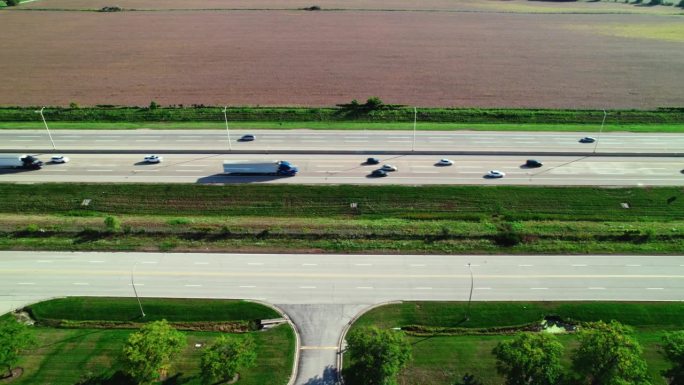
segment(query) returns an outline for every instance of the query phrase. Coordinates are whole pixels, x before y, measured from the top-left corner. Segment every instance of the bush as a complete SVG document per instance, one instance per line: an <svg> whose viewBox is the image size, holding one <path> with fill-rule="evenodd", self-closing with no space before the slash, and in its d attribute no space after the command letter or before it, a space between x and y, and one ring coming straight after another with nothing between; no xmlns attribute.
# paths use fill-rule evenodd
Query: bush
<svg viewBox="0 0 684 385"><path fill-rule="evenodd" d="M384 103L383 102L379 97L375 96L367 99L365 106L368 110L376 110L381 109Z"/></svg>
<svg viewBox="0 0 684 385"><path fill-rule="evenodd" d="M70 102L69 107L69 108L74 109L78 109L79 107L79 105L75 102Z"/></svg>
<svg viewBox="0 0 684 385"><path fill-rule="evenodd" d="M105 218L104 223L108 231L119 231L121 227L121 223L119 219L113 216L109 216Z"/></svg>
<svg viewBox="0 0 684 385"><path fill-rule="evenodd" d="M4 0L5 4L8 6L15 6L20 4L20 0Z"/></svg>
<svg viewBox="0 0 684 385"><path fill-rule="evenodd" d="M155 101L151 101L149 107L150 110L155 110L159 108L160 106Z"/></svg>

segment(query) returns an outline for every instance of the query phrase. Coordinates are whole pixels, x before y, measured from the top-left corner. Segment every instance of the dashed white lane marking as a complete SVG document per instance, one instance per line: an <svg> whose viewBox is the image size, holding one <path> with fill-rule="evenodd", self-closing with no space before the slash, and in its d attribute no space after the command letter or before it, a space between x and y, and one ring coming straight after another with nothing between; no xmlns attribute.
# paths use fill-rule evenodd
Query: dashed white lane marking
<svg viewBox="0 0 684 385"><path fill-rule="evenodd" d="M489 287L478 287L474 288L474 290L490 290L493 288Z"/></svg>
<svg viewBox="0 0 684 385"><path fill-rule="evenodd" d="M358 286L360 287L356 287L356 289L373 289L373 287L367 286Z"/></svg>
<svg viewBox="0 0 684 385"><path fill-rule="evenodd" d="M418 174L439 174L439 172L435 171L413 171L413 173Z"/></svg>
<svg viewBox="0 0 684 385"><path fill-rule="evenodd" d="M298 288L303 289L314 289L317 287L313 286L301 286Z"/></svg>
<svg viewBox="0 0 684 385"><path fill-rule="evenodd" d="M80 282L76 282L72 284L75 285L86 286L90 284L88 283Z"/></svg>
<svg viewBox="0 0 684 385"><path fill-rule="evenodd" d="M143 261L140 263L145 264L157 264L157 261Z"/></svg>
<svg viewBox="0 0 684 385"><path fill-rule="evenodd" d="M432 287L415 287L417 288L413 288L416 290L432 290Z"/></svg>
<svg viewBox="0 0 684 385"><path fill-rule="evenodd" d="M256 288L256 286L252 285L242 285L238 287L242 288Z"/></svg>
<svg viewBox="0 0 684 385"><path fill-rule="evenodd" d="M99 139L95 140L95 142L113 142L117 140L114 139Z"/></svg>
<svg viewBox="0 0 684 385"><path fill-rule="evenodd" d="M175 141L179 142L198 142L201 140L191 139L179 139Z"/></svg>
<svg viewBox="0 0 684 385"><path fill-rule="evenodd" d="M343 142L348 143L366 143L369 141L367 140L346 140Z"/></svg>
<svg viewBox="0 0 684 385"><path fill-rule="evenodd" d="M38 260L35 262L40 263L53 263L53 261L51 260Z"/></svg>
<svg viewBox="0 0 684 385"><path fill-rule="evenodd" d="M187 287L200 287L203 285L197 284L187 284L183 286Z"/></svg>
<svg viewBox="0 0 684 385"><path fill-rule="evenodd" d="M368 263L359 263L355 264L355 266L372 266L372 264Z"/></svg>
<svg viewBox="0 0 684 385"><path fill-rule="evenodd" d="M387 141L390 143L408 143L412 142L407 140L405 141Z"/></svg>
<svg viewBox="0 0 684 385"><path fill-rule="evenodd" d="M89 172L111 172L114 170L108 169L89 169L85 171Z"/></svg>
<svg viewBox="0 0 684 385"><path fill-rule="evenodd" d="M251 265L255 266L259 265L263 265L265 263L259 262L248 262L247 265Z"/></svg>
<svg viewBox="0 0 684 385"><path fill-rule="evenodd" d="M17 285L35 285L35 283L31 282L18 282Z"/></svg>
<svg viewBox="0 0 684 385"><path fill-rule="evenodd" d="M574 264L570 266L577 267L585 267L588 265L584 264Z"/></svg>
<svg viewBox="0 0 684 385"><path fill-rule="evenodd" d="M646 290L664 290L664 288L660 287L648 287L650 288L646 288Z"/></svg>
<svg viewBox="0 0 684 385"><path fill-rule="evenodd" d="M179 136L179 138L190 139L202 139L202 137L200 136Z"/></svg>
<svg viewBox="0 0 684 385"><path fill-rule="evenodd" d="M160 170L158 169L133 169L132 172L157 172Z"/></svg>
<svg viewBox="0 0 684 385"><path fill-rule="evenodd" d="M91 263L103 263L106 261L100 260L91 260L87 262Z"/></svg>
<svg viewBox="0 0 684 385"><path fill-rule="evenodd" d="M194 262L194 265L207 265L210 263L208 262Z"/></svg>
<svg viewBox="0 0 684 385"><path fill-rule="evenodd" d="M628 264L624 266L628 267L639 267L642 265L638 264Z"/></svg>
<svg viewBox="0 0 684 385"><path fill-rule="evenodd" d="M25 139L27 140L21 139L15 139L10 141L15 142L31 142L34 140L30 139Z"/></svg>
<svg viewBox="0 0 684 385"><path fill-rule="evenodd" d="M20 138L40 138L40 136L17 136Z"/></svg>
<svg viewBox="0 0 684 385"><path fill-rule="evenodd" d="M530 288L530 290L548 290L548 288L544 287L534 287Z"/></svg>
<svg viewBox="0 0 684 385"><path fill-rule="evenodd" d="M155 139L143 140L139 139L134 141L139 142L154 142L159 141Z"/></svg>
<svg viewBox="0 0 684 385"><path fill-rule="evenodd" d="M410 139L410 137L404 136L389 136L386 138L391 139Z"/></svg>
<svg viewBox="0 0 684 385"><path fill-rule="evenodd" d="M319 264L313 263L303 263L302 266L316 266Z"/></svg>
<svg viewBox="0 0 684 385"><path fill-rule="evenodd" d="M588 287L589 290L605 290L605 288L603 287Z"/></svg>
<svg viewBox="0 0 684 385"><path fill-rule="evenodd" d="M518 267L531 267L534 265L528 264L519 264Z"/></svg>

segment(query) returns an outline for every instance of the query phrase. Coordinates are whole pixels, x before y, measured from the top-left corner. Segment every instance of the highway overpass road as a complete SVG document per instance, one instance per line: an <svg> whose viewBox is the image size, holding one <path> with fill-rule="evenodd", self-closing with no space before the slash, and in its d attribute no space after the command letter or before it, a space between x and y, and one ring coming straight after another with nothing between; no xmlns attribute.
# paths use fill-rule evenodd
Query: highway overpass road
<svg viewBox="0 0 684 385"><path fill-rule="evenodd" d="M647 133L602 133L598 145L579 143L579 139L585 136L598 137L597 132L496 132L474 131L417 131L414 145L412 131L316 130L231 130L231 146L233 150L260 151L269 150L370 151L485 151L546 152L579 152L596 150L603 153L681 153L684 148L684 134ZM226 130L52 130L52 136L58 151L79 150L129 150L148 151L179 150L224 151L229 149ZM43 149L53 148L45 130L4 130L0 131L0 149ZM238 142L237 139L245 133L254 133L258 138L252 142Z"/></svg>
<svg viewBox="0 0 684 385"><path fill-rule="evenodd" d="M142 155L122 154L65 154L72 160L66 164L47 164L40 170L29 171L6 169L0 169L0 182L56 182L213 183L218 184L251 183L348 184L396 184L413 185L436 184L540 185L585 185L618 186L684 185L684 159L663 157L577 157L567 156L536 158L545 163L542 168L526 168L522 166L527 158L520 156L449 156L456 164L444 167L434 165L441 156L395 155L378 156L383 162L397 166L399 170L382 179L369 177L370 172L380 166L362 165L366 157L361 155L278 155L162 154L164 161L159 164L142 164ZM247 160L274 161L280 159L288 160L300 167L300 173L294 177L252 176L226 176L221 174L223 160ZM506 173L506 177L501 179L489 179L484 177L488 170L496 169ZM49 154L39 154L39 158L49 160Z"/></svg>
<svg viewBox="0 0 684 385"><path fill-rule="evenodd" d="M467 300L471 283L468 262L473 274L473 301L569 300L681 301L684 297L684 256L541 256L469 255L465 256L403 255L238 254L20 252L0 251L0 313L51 297L77 295L102 296L133 296L131 281L135 282L139 295L143 297L238 298L265 301L277 305L287 313L299 329L302 343L297 384L334 384L338 346L341 330L356 314L374 304L399 300Z"/></svg>

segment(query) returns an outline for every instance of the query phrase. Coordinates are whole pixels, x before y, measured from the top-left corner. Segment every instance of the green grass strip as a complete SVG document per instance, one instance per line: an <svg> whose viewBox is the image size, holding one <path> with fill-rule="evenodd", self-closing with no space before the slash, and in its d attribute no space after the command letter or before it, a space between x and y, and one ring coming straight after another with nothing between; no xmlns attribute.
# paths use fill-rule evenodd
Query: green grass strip
<svg viewBox="0 0 684 385"><path fill-rule="evenodd" d="M236 300L180 299L140 298L145 312L145 318L140 318L140 311L136 298L78 297L69 297L41 302L29 306L30 311L36 320L108 321L126 321L147 322L165 319L171 322L228 321L248 321L262 319L280 318L279 314L272 309L259 304Z"/></svg>

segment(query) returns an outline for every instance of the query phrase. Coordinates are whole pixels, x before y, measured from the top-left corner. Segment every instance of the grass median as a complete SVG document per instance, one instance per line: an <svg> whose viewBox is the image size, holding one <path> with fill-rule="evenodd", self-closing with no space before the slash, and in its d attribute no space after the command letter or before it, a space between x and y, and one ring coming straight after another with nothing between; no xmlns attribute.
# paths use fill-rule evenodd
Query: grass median
<svg viewBox="0 0 684 385"><path fill-rule="evenodd" d="M262 305L241 301L217 300L197 300L142 298L146 314L145 320L140 318L138 305L134 298L109 298L74 297L48 301L29 306L30 311L38 321L35 331L37 339L37 346L24 356L19 364L24 370L23 375L11 383L22 384L51 384L56 385L91 384L127 384L126 379L122 377L117 359L126 340L136 328L107 328L100 324L95 328L73 326L73 322L83 321L100 322L134 321L143 322L164 319L190 329L194 323L211 322L235 322L250 321L256 318L275 318L280 316L273 310ZM243 371L237 384L253 385L270 384L286 384L290 375L294 358L295 338L293 331L288 325L282 325L266 331L251 331L256 343L257 357L257 366ZM208 345L223 332L185 331L189 344L172 364L172 370L166 383L200 384L199 371L199 361L202 350L194 345ZM58 318L70 327L52 327L44 325Z"/></svg>
<svg viewBox="0 0 684 385"><path fill-rule="evenodd" d="M353 327L373 325L383 328L400 327L407 330L413 351L413 359L400 376L399 383L434 385L452 385L460 380L465 373L471 373L485 385L503 384L503 378L496 373L495 360L491 352L497 343L510 338L510 334L526 325L539 323L546 316L556 316L571 322L585 322L601 320L614 320L635 327L635 335L642 345L653 384L662 385L667 384L660 371L669 366L658 352L661 336L668 331L684 329L684 303L678 302L512 302L473 302L469 314L471 319L464 321L467 303L461 302L406 302L376 308L361 316ZM559 340L565 347L564 366L569 367L569 354L577 345L574 334L559 335ZM496 332L483 328L511 328L511 330ZM350 357L345 357L345 365L349 364Z"/></svg>
<svg viewBox="0 0 684 385"><path fill-rule="evenodd" d="M266 186L254 185L226 186L164 185L88 185L66 184L22 185L0 185L5 200L0 201L0 249L78 250L124 250L285 252L466 253L679 253L684 246L683 191L679 188L617 189L577 188L425 186L421 187L389 186ZM87 208L81 205L84 199L91 199Z"/></svg>

